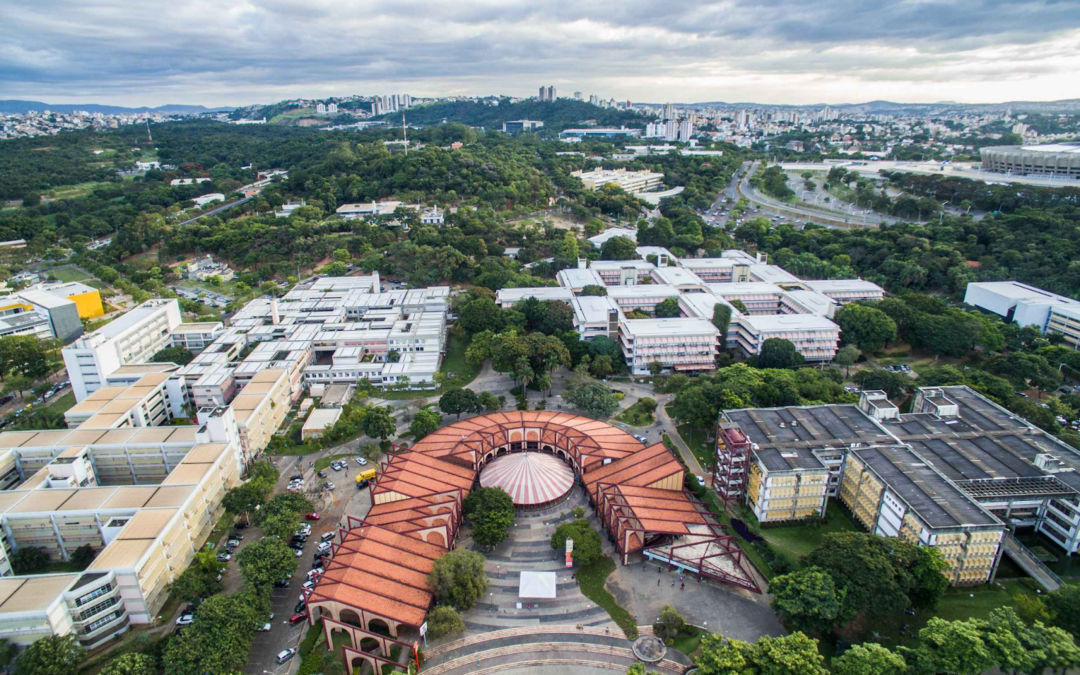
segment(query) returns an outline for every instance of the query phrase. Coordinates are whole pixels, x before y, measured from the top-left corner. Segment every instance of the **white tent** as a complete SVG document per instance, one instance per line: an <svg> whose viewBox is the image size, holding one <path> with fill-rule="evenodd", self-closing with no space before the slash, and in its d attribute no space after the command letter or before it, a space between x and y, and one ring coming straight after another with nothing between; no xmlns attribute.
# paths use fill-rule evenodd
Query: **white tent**
<svg viewBox="0 0 1080 675"><path fill-rule="evenodd" d="M552 599L556 597L556 589L557 577L555 572L541 572L521 571L520 575L519 590L519 598L526 599Z"/></svg>

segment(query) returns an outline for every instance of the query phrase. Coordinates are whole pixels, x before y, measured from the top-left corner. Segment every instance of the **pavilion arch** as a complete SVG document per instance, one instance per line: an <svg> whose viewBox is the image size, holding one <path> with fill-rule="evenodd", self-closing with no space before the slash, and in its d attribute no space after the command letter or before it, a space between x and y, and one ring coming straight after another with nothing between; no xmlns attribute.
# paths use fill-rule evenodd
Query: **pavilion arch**
<svg viewBox="0 0 1080 675"><path fill-rule="evenodd" d="M345 608L340 610L337 620L343 623L362 628L364 627L360 615L352 609Z"/></svg>
<svg viewBox="0 0 1080 675"><path fill-rule="evenodd" d="M359 650L368 653L373 653L381 650L381 645L379 641L371 637L365 637L360 640Z"/></svg>
<svg viewBox="0 0 1080 675"><path fill-rule="evenodd" d="M446 547L446 541L442 534L435 532L431 532L427 534L425 541L428 543L444 547Z"/></svg>
<svg viewBox="0 0 1080 675"><path fill-rule="evenodd" d="M389 624L384 620L377 618L369 618L367 628L369 632L387 636L391 636L395 635L391 631Z"/></svg>

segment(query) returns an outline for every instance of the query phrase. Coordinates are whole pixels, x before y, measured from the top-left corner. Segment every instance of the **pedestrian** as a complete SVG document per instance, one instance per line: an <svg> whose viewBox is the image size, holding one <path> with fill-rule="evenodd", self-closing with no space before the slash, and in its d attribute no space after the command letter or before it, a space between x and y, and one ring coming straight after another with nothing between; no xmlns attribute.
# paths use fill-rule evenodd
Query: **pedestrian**
<svg viewBox="0 0 1080 675"><path fill-rule="evenodd" d="M657 586L659 587L661 582L662 581L658 578L657 582Z"/></svg>
<svg viewBox="0 0 1080 675"><path fill-rule="evenodd" d="M685 586L685 583L680 583L680 590L684 590Z"/></svg>
<svg viewBox="0 0 1080 675"><path fill-rule="evenodd" d="M675 581L676 580L672 579L672 584L671 584L673 588L675 585Z"/></svg>

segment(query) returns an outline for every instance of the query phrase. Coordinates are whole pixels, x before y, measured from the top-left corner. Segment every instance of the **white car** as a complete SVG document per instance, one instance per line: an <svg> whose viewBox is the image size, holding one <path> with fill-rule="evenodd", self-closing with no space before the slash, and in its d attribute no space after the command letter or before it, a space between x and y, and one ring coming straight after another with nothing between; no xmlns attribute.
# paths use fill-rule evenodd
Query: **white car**
<svg viewBox="0 0 1080 675"><path fill-rule="evenodd" d="M272 628L272 624L268 622L255 629L256 632L270 632Z"/></svg>
<svg viewBox="0 0 1080 675"><path fill-rule="evenodd" d="M193 624L194 620L194 615L190 613L187 613L182 615L177 619L176 624L178 626L185 626Z"/></svg>
<svg viewBox="0 0 1080 675"><path fill-rule="evenodd" d="M705 485L705 480L702 476L698 475L694 475L700 485L703 486Z"/></svg>
<svg viewBox="0 0 1080 675"><path fill-rule="evenodd" d="M355 458L358 465L362 466L366 466L368 462L365 458L361 457L356 457L358 458Z"/></svg>
<svg viewBox="0 0 1080 675"><path fill-rule="evenodd" d="M289 660L295 655L297 649L291 648L282 651L278 653L276 657L277 663L282 664Z"/></svg>
<svg viewBox="0 0 1080 675"><path fill-rule="evenodd" d="M313 578L314 575L319 574L324 574L324 567L320 567L315 569L311 570L307 573L307 577L309 580Z"/></svg>
<svg viewBox="0 0 1080 675"><path fill-rule="evenodd" d="M301 557L304 555L304 551L301 549L296 549L296 557Z"/></svg>

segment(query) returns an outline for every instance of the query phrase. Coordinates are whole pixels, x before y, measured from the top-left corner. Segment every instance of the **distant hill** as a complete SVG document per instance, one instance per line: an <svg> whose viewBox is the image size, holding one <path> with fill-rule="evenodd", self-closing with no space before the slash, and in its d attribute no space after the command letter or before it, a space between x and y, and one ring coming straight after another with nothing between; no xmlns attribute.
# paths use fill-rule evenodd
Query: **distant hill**
<svg viewBox="0 0 1080 675"><path fill-rule="evenodd" d="M779 104L763 104L751 102L734 102L712 101L689 103L678 103L674 105L712 108L764 108L768 109L801 108L823 108L827 106L835 110L843 110L865 112L874 114L903 113L948 112L954 111L979 113L988 112L1002 112L1008 109L1019 112L1064 113L1080 113L1080 99L1064 99L1055 101L1012 101L997 103L960 103L949 101L926 103L904 103L880 100L857 103L828 104L824 103L799 105ZM642 105L661 105L656 103L646 104Z"/></svg>
<svg viewBox="0 0 1080 675"><path fill-rule="evenodd" d="M633 111L599 107L586 102L570 99L560 99L553 102L530 100L513 103L508 99L501 99L500 104L495 106L473 101L451 101L419 106L404 110L407 123L421 125L436 124L446 121L499 130L503 122L524 119L542 121L548 127L561 128L577 125L588 120L593 120L599 125L641 127L653 118ZM373 118L386 120L393 123L400 123L401 115L400 111Z"/></svg>
<svg viewBox="0 0 1080 675"><path fill-rule="evenodd" d="M168 114L197 114L207 112L218 112L231 111L232 107L218 108L210 108L200 105L169 104L152 108L146 107L133 108L96 104L52 104L38 101L16 100L0 100L0 113L15 114L23 114L48 110L53 112L68 113L75 111L82 111L94 113L111 114L159 113Z"/></svg>

